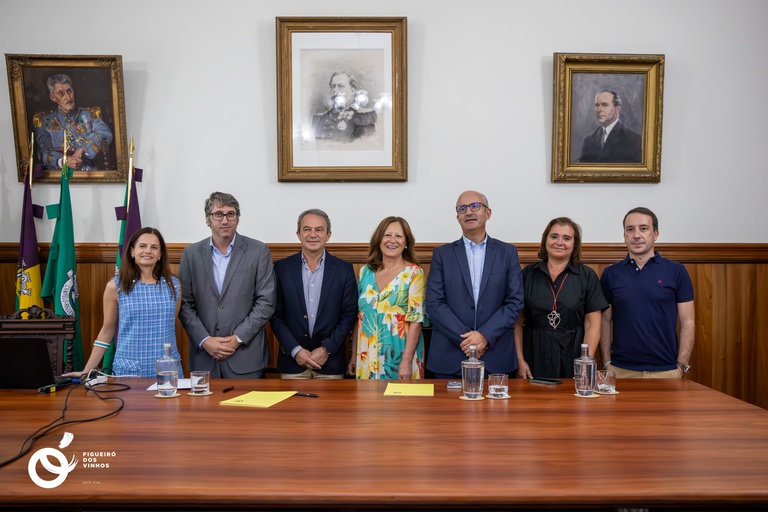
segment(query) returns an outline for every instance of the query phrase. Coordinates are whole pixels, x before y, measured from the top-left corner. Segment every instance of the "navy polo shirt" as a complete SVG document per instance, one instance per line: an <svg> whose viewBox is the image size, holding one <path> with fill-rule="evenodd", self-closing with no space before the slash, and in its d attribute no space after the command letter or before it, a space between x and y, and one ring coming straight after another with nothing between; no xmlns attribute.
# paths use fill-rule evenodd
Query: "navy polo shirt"
<svg viewBox="0 0 768 512"><path fill-rule="evenodd" d="M677 304L694 300L693 287L689 275L684 265L664 258L657 252L640 270L629 255L623 260L605 269L600 280L604 296L612 307L613 337L611 345L611 362L618 367L638 371L663 371L675 369L677 365L678 342L677 325Z"/></svg>

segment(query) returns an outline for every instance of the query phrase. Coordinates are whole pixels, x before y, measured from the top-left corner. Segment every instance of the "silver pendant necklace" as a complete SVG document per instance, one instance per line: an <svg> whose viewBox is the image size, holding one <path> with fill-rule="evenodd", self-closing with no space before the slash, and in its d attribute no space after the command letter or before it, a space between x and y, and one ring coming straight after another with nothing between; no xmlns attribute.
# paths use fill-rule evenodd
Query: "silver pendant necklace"
<svg viewBox="0 0 768 512"><path fill-rule="evenodd" d="M561 320L560 314L556 311L557 307L557 298L562 290L564 286L565 281L567 280L568 274L566 273L564 278L561 283L560 288L556 294L551 282L547 281L553 296L553 303L552 310L547 316L550 326L555 330L559 324Z"/></svg>

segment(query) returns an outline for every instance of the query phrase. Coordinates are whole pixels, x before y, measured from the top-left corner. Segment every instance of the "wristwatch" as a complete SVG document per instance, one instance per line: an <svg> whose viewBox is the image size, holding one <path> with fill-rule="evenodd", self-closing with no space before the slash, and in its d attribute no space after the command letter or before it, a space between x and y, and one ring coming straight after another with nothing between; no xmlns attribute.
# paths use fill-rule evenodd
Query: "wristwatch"
<svg viewBox="0 0 768 512"><path fill-rule="evenodd" d="M682 373L686 374L690 371L691 367L691 365L689 364L684 365L678 361L676 364L677 364L678 368L679 368L684 372Z"/></svg>

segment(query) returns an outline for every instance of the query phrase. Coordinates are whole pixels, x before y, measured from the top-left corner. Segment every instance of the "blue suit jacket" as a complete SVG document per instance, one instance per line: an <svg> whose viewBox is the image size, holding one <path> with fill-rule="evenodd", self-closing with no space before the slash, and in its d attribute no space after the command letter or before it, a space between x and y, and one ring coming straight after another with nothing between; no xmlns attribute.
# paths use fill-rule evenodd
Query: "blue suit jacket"
<svg viewBox="0 0 768 512"><path fill-rule="evenodd" d="M486 370L491 373L508 373L516 370L518 366L514 343L514 325L523 307L523 284L521 268L516 247L488 236L484 266L477 307L474 303L470 273L463 239L439 247L434 250L427 282L426 299L426 311L433 324L433 328L426 368L435 373L453 374L461 371L461 362L467 357L459 347L463 339L460 335L473 330L479 331L488 341L489 347L482 358L486 363Z"/></svg>
<svg viewBox="0 0 768 512"><path fill-rule="evenodd" d="M308 321L302 279L302 268L301 253L299 252L275 263L275 271L277 286L276 312L270 322L273 331L279 342L280 349L277 360L277 370L281 373L302 373L305 369L297 364L291 353L295 347L300 346L310 351L323 345L330 353L330 357L318 373L331 374L343 374L346 370L346 348L345 341L352 328L357 317L357 288L353 267L350 263L335 257L326 252L320 302L312 336L309 336Z"/></svg>

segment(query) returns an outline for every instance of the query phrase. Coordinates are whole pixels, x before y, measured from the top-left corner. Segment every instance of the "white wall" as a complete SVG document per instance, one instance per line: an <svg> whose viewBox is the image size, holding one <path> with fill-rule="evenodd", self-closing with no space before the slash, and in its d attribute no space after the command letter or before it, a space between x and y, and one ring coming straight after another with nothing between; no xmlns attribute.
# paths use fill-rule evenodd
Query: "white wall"
<svg viewBox="0 0 768 512"><path fill-rule="evenodd" d="M145 169L145 180L139 187L143 223L159 227L168 242L192 242L207 235L202 210L203 199L213 190L233 192L244 210L240 231L268 242L295 242L295 217L303 208L322 207L332 216L335 242L365 242L380 219L393 213L409 219L418 241L449 241L460 234L451 208L462 189L475 188L487 193L494 213L488 231L495 237L516 242L536 242L549 218L567 214L583 225L586 242L620 242L622 214L636 205L650 206L661 218L661 242L768 242L768 172L765 153L768 137L764 103L768 74L768 3L763 0L655 0L614 2L561 0L391 0L387 2L291 0L165 0L100 1L2 0L0 4L0 47L4 53L47 54L119 54L123 56L127 131L136 134L135 164ZM408 182L395 184L300 184L276 182L275 16L408 16ZM661 53L666 55L661 184L550 184L552 121L552 52ZM76 240L87 242L116 242L119 230L112 208L122 202L124 185L72 185ZM0 242L18 242L22 187L18 182L6 74L0 80ZM58 185L38 185L34 190L34 201L45 205L58 199ZM37 221L39 241L50 241L53 221Z"/></svg>

